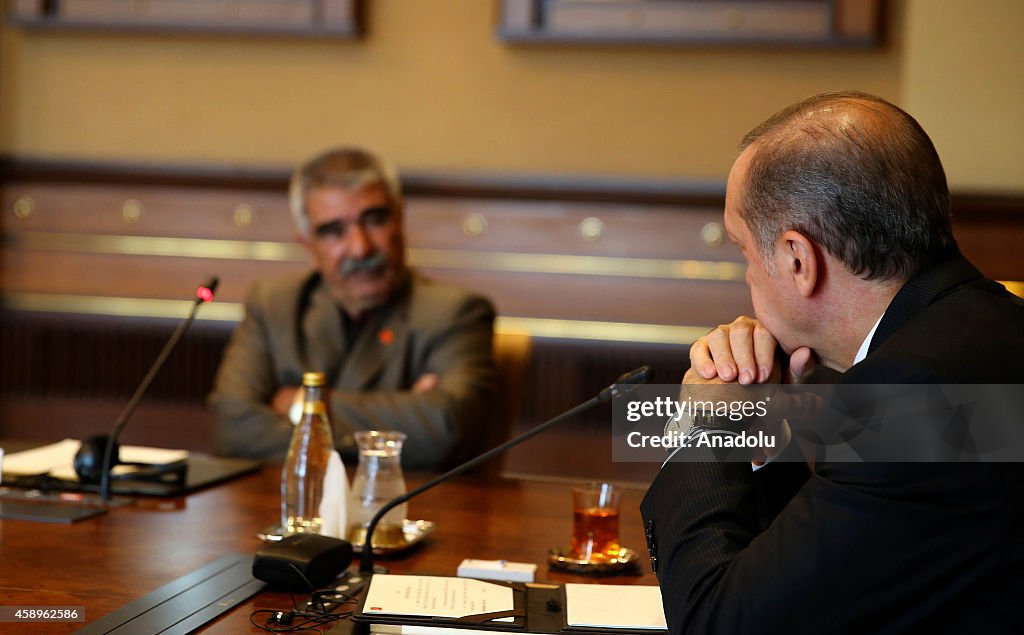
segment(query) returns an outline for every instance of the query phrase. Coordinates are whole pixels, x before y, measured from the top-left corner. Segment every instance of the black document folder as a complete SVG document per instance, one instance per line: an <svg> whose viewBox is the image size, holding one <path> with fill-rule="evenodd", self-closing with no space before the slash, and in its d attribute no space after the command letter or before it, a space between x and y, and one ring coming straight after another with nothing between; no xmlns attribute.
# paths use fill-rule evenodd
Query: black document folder
<svg viewBox="0 0 1024 635"><path fill-rule="evenodd" d="M115 477L111 482L111 492L115 495L135 496L140 495L163 496L167 497L182 495L204 487L216 484L259 469L261 465L259 460L218 457L192 452L185 461L181 472L183 478L167 478L159 476L154 478L133 478L128 475ZM59 479L46 474L29 476L4 475L3 485L54 492L81 492L98 493L100 486L85 484L77 481Z"/></svg>

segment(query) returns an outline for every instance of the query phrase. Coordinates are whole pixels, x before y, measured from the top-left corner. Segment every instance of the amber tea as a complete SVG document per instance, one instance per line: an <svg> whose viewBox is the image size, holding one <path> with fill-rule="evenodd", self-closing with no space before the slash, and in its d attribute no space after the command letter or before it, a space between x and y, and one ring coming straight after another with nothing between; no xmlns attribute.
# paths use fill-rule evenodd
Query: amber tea
<svg viewBox="0 0 1024 635"><path fill-rule="evenodd" d="M581 560L598 561L618 556L620 551L619 536L619 510L608 508L592 508L574 509L573 520L573 531L570 549L570 556Z"/></svg>
<svg viewBox="0 0 1024 635"><path fill-rule="evenodd" d="M573 501L573 532L568 555L574 559L595 562L602 562L619 555L620 551L619 534L619 518L621 491L610 483L590 483L574 487L572 491Z"/></svg>

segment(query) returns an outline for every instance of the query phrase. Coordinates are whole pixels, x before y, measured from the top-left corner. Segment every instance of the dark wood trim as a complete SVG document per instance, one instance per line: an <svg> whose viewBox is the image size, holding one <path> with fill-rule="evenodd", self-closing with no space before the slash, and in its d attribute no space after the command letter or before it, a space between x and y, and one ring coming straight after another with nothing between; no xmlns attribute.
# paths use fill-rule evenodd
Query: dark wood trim
<svg viewBox="0 0 1024 635"><path fill-rule="evenodd" d="M358 26L347 28L313 28L301 26L291 27L249 26L208 26L200 24L177 25L173 24L146 24L142 25L122 24L113 21L92 23L52 22L17 19L10 19L10 24L33 32L80 33L94 33L134 35L215 36L251 37L268 37L314 39L355 40L363 35Z"/></svg>
<svg viewBox="0 0 1024 635"><path fill-rule="evenodd" d="M725 1L683 2L668 3L651 0L616 0L600 3L575 3L568 0L501 0L498 6L496 36L512 44L598 45L602 46L783 47L802 48L877 47L883 45L883 0L819 0L797 4L790 2L762 3L740 3ZM803 22L802 17L811 19L812 23Z"/></svg>
<svg viewBox="0 0 1024 635"><path fill-rule="evenodd" d="M704 207L720 207L724 204L725 183L720 181L701 181L686 179L631 179L625 178L569 175L436 173L430 172L403 172L403 186L408 195L419 196L589 202L604 202L651 205L670 205Z"/></svg>
<svg viewBox="0 0 1024 635"><path fill-rule="evenodd" d="M2 156L0 160L0 183L15 181L26 181L48 183L139 185L158 185L253 190L286 191L289 175L287 169L250 166L168 164L103 161L82 161L58 159L21 158Z"/></svg>
<svg viewBox="0 0 1024 635"><path fill-rule="evenodd" d="M724 182L677 179L631 179L612 177L410 171L402 170L403 190L410 196L531 200L548 200L721 207L724 200ZM0 156L0 182L21 181L64 183L161 185L286 192L291 168L261 166L140 163L72 160Z"/></svg>
<svg viewBox="0 0 1024 635"><path fill-rule="evenodd" d="M960 219L971 222L988 222L1014 224L1024 224L1024 193L966 191L951 193L954 224Z"/></svg>
<svg viewBox="0 0 1024 635"><path fill-rule="evenodd" d="M290 0L279 5L300 11L308 10L307 16L274 14L273 7L261 7L259 2L242 0L234 7L244 15L212 15L206 10L196 12L195 7L181 6L174 0L160 0L152 15L149 7L109 1L93 7L84 14L75 13L61 2L12 2L6 10L6 20L11 26L33 32L77 32L115 34L221 35L353 39L359 38L363 33L361 0L306 0L301 4Z"/></svg>
<svg viewBox="0 0 1024 635"><path fill-rule="evenodd" d="M406 194L412 196L586 202L608 202L629 204L721 208L724 204L724 181L681 179L651 179L573 175L501 174L418 171L402 171L402 180ZM58 183L127 184L196 187L286 192L290 168L265 166L139 163L31 158L3 156L0 160L0 183L19 181ZM952 194L954 218L971 222L997 222L1017 224L1024 222L1024 193L967 191Z"/></svg>

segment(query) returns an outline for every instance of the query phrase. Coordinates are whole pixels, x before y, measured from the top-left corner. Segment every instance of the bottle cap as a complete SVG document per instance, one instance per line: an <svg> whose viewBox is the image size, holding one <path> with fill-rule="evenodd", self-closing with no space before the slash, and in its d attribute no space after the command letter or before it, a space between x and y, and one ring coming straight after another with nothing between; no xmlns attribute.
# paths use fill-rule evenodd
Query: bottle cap
<svg viewBox="0 0 1024 635"><path fill-rule="evenodd" d="M303 385L309 387L317 387L324 386L326 382L326 377L324 372L305 372L303 375Z"/></svg>

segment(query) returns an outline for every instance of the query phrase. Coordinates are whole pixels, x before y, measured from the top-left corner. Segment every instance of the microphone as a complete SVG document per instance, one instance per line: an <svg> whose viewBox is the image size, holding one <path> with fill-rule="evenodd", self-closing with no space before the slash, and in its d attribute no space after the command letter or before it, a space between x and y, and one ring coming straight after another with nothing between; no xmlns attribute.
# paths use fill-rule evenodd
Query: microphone
<svg viewBox="0 0 1024 635"><path fill-rule="evenodd" d="M189 314L178 326L137 388L116 421L109 437L101 435L92 437L82 444L74 460L74 467L81 480L86 483L94 483L99 480L101 499L105 506L110 501L110 491L111 469L116 462L119 451L118 440L122 431L155 377L194 319L200 305L212 301L219 282L219 278L215 276L196 289L194 302ZM102 462L98 461L102 454Z"/></svg>
<svg viewBox="0 0 1024 635"><path fill-rule="evenodd" d="M650 366L644 365L622 375L612 384L600 391L598 398L599 402L606 402L621 394L624 394L631 391L638 385L643 384L649 381L652 373Z"/></svg>
<svg viewBox="0 0 1024 635"><path fill-rule="evenodd" d="M364 574L372 574L374 570L372 547L372 537L379 522L391 509L436 486L483 463L561 422L598 404L610 401L614 397L628 393L639 385L649 381L652 374L651 368L646 365L622 375L611 385L600 391L597 395L582 403L533 428L434 478L420 486L390 501L380 508L367 525L361 559L360 572Z"/></svg>

